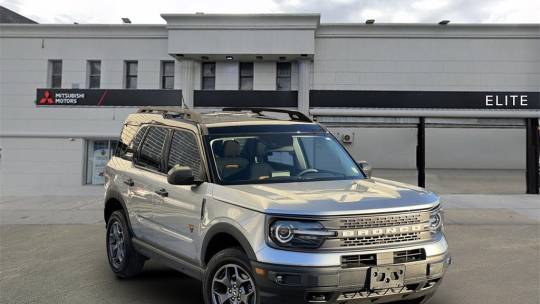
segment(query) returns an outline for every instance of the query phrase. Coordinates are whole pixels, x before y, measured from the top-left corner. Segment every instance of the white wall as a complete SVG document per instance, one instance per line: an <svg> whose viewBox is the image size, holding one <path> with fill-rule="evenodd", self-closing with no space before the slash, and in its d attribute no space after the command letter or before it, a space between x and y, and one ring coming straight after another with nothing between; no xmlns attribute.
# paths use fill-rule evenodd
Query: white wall
<svg viewBox="0 0 540 304"><path fill-rule="evenodd" d="M490 39L450 38L446 39L428 38L363 38L316 38L316 51L313 72L313 89L344 90L414 90L487 91L493 90L506 91L538 91L540 87L540 39Z"/></svg>

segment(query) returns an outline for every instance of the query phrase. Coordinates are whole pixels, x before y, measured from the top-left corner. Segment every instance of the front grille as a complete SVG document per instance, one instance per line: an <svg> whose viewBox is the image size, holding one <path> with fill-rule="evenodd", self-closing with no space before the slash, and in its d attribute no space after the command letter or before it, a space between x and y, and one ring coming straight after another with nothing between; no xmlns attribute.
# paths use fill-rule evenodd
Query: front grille
<svg viewBox="0 0 540 304"><path fill-rule="evenodd" d="M399 214L379 216L365 216L350 218L346 218L340 219L339 224L339 229L355 229L372 228L385 227L405 225L416 224L420 223L422 219L421 213L409 213L407 214Z"/></svg>
<svg viewBox="0 0 540 304"><path fill-rule="evenodd" d="M363 255L352 255L342 256L341 259L341 264L342 268L351 268L358 267L375 266L377 263L376 254L365 254Z"/></svg>
<svg viewBox="0 0 540 304"><path fill-rule="evenodd" d="M394 263L405 263L418 261L422 261L426 259L426 255L425 251L422 247L421 249L406 250L394 252L393 256L394 260Z"/></svg>
<svg viewBox="0 0 540 304"><path fill-rule="evenodd" d="M353 249L358 248L384 246L392 244L410 243L428 240L432 237L429 228L430 210L423 210L421 211L380 214L336 217L322 221L325 228L336 233L336 236L328 239L324 242L321 248L330 250L342 248L348 248Z"/></svg>
<svg viewBox="0 0 540 304"><path fill-rule="evenodd" d="M340 239L340 247L349 247L364 246L375 245L390 244L402 242L416 241L420 240L421 233L417 232L413 232L411 233L406 233L390 235L371 236L359 237L354 237L344 238Z"/></svg>

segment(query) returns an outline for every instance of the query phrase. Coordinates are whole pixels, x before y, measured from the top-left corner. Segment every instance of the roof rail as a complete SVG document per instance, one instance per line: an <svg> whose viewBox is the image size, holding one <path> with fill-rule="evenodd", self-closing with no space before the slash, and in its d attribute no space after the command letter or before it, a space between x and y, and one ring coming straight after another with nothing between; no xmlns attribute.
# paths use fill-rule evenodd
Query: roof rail
<svg viewBox="0 0 540 304"><path fill-rule="evenodd" d="M168 107L142 107L138 109L137 113L156 114L162 114L166 118L177 118L173 115L183 115L183 118L189 120L199 123L201 123L202 119L200 113L197 112L190 109L184 108L180 106L172 106Z"/></svg>
<svg viewBox="0 0 540 304"><path fill-rule="evenodd" d="M224 111L240 112L241 111L250 111L259 115L263 112L284 113L289 115L289 116L292 121L313 122L309 117L302 113L298 111L288 110L282 109L278 109L259 107L227 107L222 109Z"/></svg>

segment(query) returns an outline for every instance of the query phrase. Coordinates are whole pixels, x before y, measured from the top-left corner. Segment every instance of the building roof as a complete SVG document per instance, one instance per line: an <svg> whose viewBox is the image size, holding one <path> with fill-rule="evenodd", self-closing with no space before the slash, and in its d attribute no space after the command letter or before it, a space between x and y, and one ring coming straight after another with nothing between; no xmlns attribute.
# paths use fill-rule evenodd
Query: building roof
<svg viewBox="0 0 540 304"><path fill-rule="evenodd" d="M32 20L13 11L2 6L0 6L0 24L37 24L37 22Z"/></svg>

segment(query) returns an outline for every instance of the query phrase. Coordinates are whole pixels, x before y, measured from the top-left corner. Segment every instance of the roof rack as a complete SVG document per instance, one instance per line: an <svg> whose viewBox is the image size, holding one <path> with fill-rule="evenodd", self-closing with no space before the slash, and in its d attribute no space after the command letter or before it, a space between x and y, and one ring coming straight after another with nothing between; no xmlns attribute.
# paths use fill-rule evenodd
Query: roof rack
<svg viewBox="0 0 540 304"><path fill-rule="evenodd" d="M137 113L156 114L162 114L164 118L177 118L178 115L182 115L182 118L196 122L201 123L202 119L200 113L197 112L190 109L185 108L178 106L172 106L170 107L142 107L138 109Z"/></svg>
<svg viewBox="0 0 540 304"><path fill-rule="evenodd" d="M222 109L224 111L240 112L241 111L250 111L257 114L262 116L262 112L284 113L289 115L289 116L292 121L313 122L309 117L302 113L297 111L281 109L266 108L260 107L227 107Z"/></svg>

